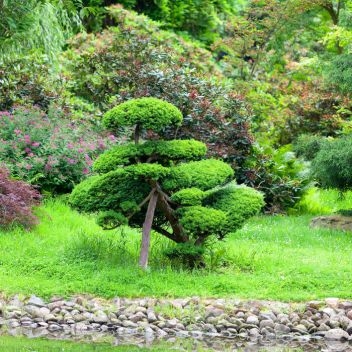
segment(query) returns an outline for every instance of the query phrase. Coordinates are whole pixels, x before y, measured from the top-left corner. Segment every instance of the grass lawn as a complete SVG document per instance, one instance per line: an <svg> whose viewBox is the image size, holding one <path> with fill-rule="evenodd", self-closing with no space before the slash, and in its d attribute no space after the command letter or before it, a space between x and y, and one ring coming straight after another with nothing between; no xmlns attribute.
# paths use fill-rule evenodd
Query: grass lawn
<svg viewBox="0 0 352 352"><path fill-rule="evenodd" d="M216 269L190 272L173 267L160 253L171 244L168 240L157 235L153 235L152 254L149 271L143 272L136 266L140 236L137 232L126 228L121 231L102 231L95 223L94 217L83 216L73 211L62 202L49 200L37 211L42 221L31 233L18 229L8 232L0 232L0 292L10 295L15 293L34 294L45 297L57 294L67 296L77 293L88 293L108 298L116 296L136 297L145 296L165 297L184 296L229 297L298 301L330 297L352 298L352 233L322 229L310 229L308 225L311 215L291 216L263 216L252 219L243 229L230 236L223 245L212 247L207 256L207 262Z"/></svg>
<svg viewBox="0 0 352 352"><path fill-rule="evenodd" d="M18 337L0 336L0 350L8 352L69 352L140 352L161 352L165 351L166 345L159 347L147 348L143 348L135 346L113 346L108 343L97 343L93 344L63 341L48 340L36 338L37 339L31 339Z"/></svg>

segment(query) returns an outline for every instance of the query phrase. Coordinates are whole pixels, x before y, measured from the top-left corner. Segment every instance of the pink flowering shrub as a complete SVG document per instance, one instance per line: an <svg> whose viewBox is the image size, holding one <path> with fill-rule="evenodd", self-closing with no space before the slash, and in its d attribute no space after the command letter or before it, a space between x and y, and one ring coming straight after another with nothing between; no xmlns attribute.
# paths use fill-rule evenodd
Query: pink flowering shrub
<svg viewBox="0 0 352 352"><path fill-rule="evenodd" d="M13 225L21 225L28 228L37 223L37 219L32 212L32 207L39 204L40 200L40 193L34 188L25 182L11 179L9 172L3 165L0 165L0 227L7 228Z"/></svg>
<svg viewBox="0 0 352 352"><path fill-rule="evenodd" d="M69 192L75 184L80 182L85 176L91 173L92 160L107 148L116 142L116 138L111 135L104 135L99 132L99 128L87 122L71 121L47 115L37 108L16 108L12 112L0 111L0 159L9 169L14 177L39 186L43 190L58 193Z"/></svg>

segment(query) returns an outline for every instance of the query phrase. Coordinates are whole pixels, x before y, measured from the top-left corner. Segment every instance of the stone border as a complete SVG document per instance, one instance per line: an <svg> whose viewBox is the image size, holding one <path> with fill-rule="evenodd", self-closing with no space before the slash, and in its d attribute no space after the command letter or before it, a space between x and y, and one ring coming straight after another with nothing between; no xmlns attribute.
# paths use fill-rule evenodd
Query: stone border
<svg viewBox="0 0 352 352"><path fill-rule="evenodd" d="M22 298L17 295L8 299L0 298L0 328L5 329L27 328L51 333L62 332L86 333L91 331L112 333L118 336L135 335L144 336L148 339L168 337L219 338L238 338L254 340L273 339L293 340L291 339L314 340L352 341L352 301L345 301L330 297L324 301L313 301L302 304L294 304L265 301L249 301L230 299L202 299L198 297L182 299L158 299L150 298L136 299L118 298L107 300L85 296L77 296L66 300L55 296L47 303L39 297L33 295L29 298Z"/></svg>

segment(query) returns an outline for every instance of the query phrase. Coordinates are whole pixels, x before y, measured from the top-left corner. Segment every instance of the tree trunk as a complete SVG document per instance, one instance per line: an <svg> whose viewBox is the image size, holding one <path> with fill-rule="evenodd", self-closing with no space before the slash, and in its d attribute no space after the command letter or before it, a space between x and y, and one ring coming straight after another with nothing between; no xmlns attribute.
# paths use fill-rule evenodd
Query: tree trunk
<svg viewBox="0 0 352 352"><path fill-rule="evenodd" d="M134 132L134 141L136 145L139 144L139 140L140 136L141 128L139 124L136 124Z"/></svg>
<svg viewBox="0 0 352 352"><path fill-rule="evenodd" d="M140 252L139 264L141 268L146 269L148 264L149 249L150 243L150 236L154 214L158 198L158 194L154 189L154 191L150 198L143 226L142 235L141 249Z"/></svg>

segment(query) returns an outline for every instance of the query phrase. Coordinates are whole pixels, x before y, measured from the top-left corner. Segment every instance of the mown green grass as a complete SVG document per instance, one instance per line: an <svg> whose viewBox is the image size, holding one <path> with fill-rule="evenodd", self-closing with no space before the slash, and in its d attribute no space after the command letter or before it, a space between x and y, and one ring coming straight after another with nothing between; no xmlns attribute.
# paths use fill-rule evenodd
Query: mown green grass
<svg viewBox="0 0 352 352"><path fill-rule="evenodd" d="M346 298L352 298L352 234L339 231L308 228L311 215L293 216L263 216L252 219L243 229L232 235L220 246L212 247L207 257L208 263L212 263L213 270L198 270L192 272L173 267L162 255L162 251L172 244L168 240L153 234L152 252L150 269L145 273L136 266L140 237L138 232L130 230L104 232L95 223L94 216L84 216L73 211L62 202L50 200L38 212L42 223L30 233L19 229L8 232L0 232L0 292L9 295L20 293L27 295L34 294L46 297L56 294L67 296L77 293L86 293L108 298L118 296L137 297L144 296L167 297L201 296L206 297L233 297L257 299L268 299L288 301L299 301L322 298L332 296Z"/></svg>
<svg viewBox="0 0 352 352"><path fill-rule="evenodd" d="M339 210L343 209L352 210L352 191L341 193L337 190L329 189L331 190L325 190L319 189L314 187L309 190L300 202L297 209L302 212L312 214L329 214L337 212Z"/></svg>
<svg viewBox="0 0 352 352"><path fill-rule="evenodd" d="M135 346L114 346L110 343L89 343L60 341L41 339L37 338L33 339L18 337L0 336L0 351L13 352L90 352L162 352L166 350L170 347L165 344L148 348L144 348Z"/></svg>
<svg viewBox="0 0 352 352"><path fill-rule="evenodd" d="M184 351L190 351L207 352L214 351L214 349L205 348L195 341L188 339L179 340L173 343L158 341L150 347L124 346L114 346L110 343L92 343L74 342L51 340L42 339L38 338L34 339L30 339L21 337L0 336L0 351L13 352L98 352L154 352L175 351L179 350ZM263 347L258 350L263 352L267 351L284 352L302 352L302 349L298 348L281 347L267 348ZM228 341L224 341L223 352L234 351L234 345L229 339ZM240 352L243 349L235 349Z"/></svg>

